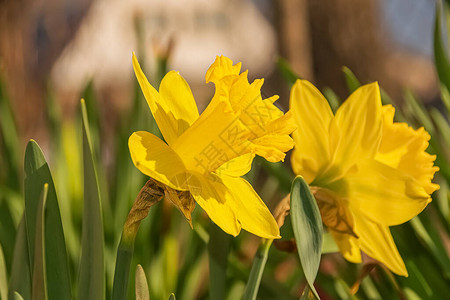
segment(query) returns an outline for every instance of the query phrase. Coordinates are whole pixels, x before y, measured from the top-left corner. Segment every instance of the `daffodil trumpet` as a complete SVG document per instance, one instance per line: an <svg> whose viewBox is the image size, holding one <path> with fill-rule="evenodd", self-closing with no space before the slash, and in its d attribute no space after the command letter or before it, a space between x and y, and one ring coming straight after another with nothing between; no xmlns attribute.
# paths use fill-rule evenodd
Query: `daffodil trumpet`
<svg viewBox="0 0 450 300"><path fill-rule="evenodd" d="M415 130L404 123L393 122L395 110L391 105L382 105L379 86L376 82L358 88L338 109L334 115L326 99L312 84L305 80L298 80L292 88L290 98L290 107L298 128L292 135L295 142L291 162L294 173L302 175L309 184L318 204L323 223L327 226L343 255L349 262L361 263L361 251L382 263L393 272L399 275L407 276L407 270L394 242L389 227L407 222L421 212L431 200L431 194L440 187L432 182L433 177L438 168L434 164L435 156L426 152L430 135L422 128Z"/></svg>

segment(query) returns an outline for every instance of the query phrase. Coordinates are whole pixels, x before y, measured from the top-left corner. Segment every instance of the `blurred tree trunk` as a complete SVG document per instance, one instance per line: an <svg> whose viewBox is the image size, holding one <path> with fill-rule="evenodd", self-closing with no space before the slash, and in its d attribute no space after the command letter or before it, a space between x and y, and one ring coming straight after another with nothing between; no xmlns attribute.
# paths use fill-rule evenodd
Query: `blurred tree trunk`
<svg viewBox="0 0 450 300"><path fill-rule="evenodd" d="M280 37L280 52L291 64L294 70L301 76L307 79L314 79L314 83L321 89L326 86L330 87L344 100L348 94L342 70L343 65L349 67L363 84L376 80L396 101L400 101L404 87L410 87L426 100L433 97L437 86L437 82L433 64L428 59L408 52L395 44L386 28L382 26L383 19L380 8L382 4L379 0L330 0L326 1L310 0L276 0L278 30Z"/></svg>
<svg viewBox="0 0 450 300"><path fill-rule="evenodd" d="M45 124L44 95L49 74L52 67L67 43L71 40L90 5L91 0L81 0L74 3L60 0L7 0L0 2L0 70L1 76L12 103L18 123L20 131L25 134L25 139L45 137L43 129Z"/></svg>
<svg viewBox="0 0 450 300"><path fill-rule="evenodd" d="M341 97L346 95L347 91L341 69L344 65L348 67L364 82L378 77L382 73L383 63L383 42L380 36L380 19L378 4L378 0L341 0L323 1L307 0L310 19L311 41L313 50L314 70L318 87L329 86Z"/></svg>

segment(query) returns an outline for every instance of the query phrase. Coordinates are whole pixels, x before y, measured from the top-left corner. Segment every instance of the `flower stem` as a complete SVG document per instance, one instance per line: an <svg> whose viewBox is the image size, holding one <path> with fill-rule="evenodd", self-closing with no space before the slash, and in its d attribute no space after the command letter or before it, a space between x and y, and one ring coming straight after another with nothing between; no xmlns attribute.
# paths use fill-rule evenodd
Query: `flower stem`
<svg viewBox="0 0 450 300"><path fill-rule="evenodd" d="M150 207L160 201L164 198L164 191L157 182L150 178L139 193L129 213L124 225L120 243L118 247L117 254L115 272L113 285L112 300L122 300L126 299L131 261L133 255L135 239L141 222L148 214Z"/></svg>
<svg viewBox="0 0 450 300"><path fill-rule="evenodd" d="M273 240L263 240L259 247L254 259L248 281L244 293L243 300L255 300L257 296L264 269L267 261L268 255L269 250Z"/></svg>

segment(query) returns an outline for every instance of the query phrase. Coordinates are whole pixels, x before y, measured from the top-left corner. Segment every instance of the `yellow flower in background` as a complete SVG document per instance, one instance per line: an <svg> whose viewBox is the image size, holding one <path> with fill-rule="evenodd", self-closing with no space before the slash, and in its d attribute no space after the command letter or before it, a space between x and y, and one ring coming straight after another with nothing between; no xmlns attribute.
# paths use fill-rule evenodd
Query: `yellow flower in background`
<svg viewBox="0 0 450 300"><path fill-rule="evenodd" d="M327 226L344 257L351 262L361 263L361 251L383 263L396 274L407 276L407 271L388 227L406 222L421 212L431 200L430 195L440 187L431 182L438 167L432 165L436 157L425 152L430 136L423 128L415 130L404 123L393 123L395 109L390 105L382 106L378 84L374 83L360 87L344 102L334 115L323 95L308 81L298 80L291 90L290 107L299 128L293 134L295 145L291 161L294 172L303 176L311 186L321 212L323 223Z"/></svg>
<svg viewBox="0 0 450 300"><path fill-rule="evenodd" d="M260 89L264 80L259 79L250 84L247 78L247 71L240 74L241 63L234 65L230 59L222 56L217 58L206 73L206 82L214 82L216 89L215 94L207 108L200 116L189 85L176 71L170 71L161 81L159 92L152 87L144 75L134 54L133 63L135 73L148 104L164 138L165 142L149 132L141 131L133 133L129 140L129 147L134 164L143 173L157 181L165 191L165 195L175 204L190 222L191 214L196 202L200 205L214 222L226 232L234 236L238 235L242 228L260 237L272 239L280 237L277 224L267 207L247 181L240 177L249 171L255 154L259 155L272 162L283 160L286 152L293 147L293 141L289 135L295 128L295 124L290 113L283 114L273 103L279 98L275 96L262 100Z"/></svg>

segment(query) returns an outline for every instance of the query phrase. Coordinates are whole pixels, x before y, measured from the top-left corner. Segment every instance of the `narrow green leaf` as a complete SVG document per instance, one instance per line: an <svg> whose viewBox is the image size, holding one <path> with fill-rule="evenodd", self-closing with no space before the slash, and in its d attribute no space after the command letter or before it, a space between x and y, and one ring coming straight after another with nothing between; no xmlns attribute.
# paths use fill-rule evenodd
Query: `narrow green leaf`
<svg viewBox="0 0 450 300"><path fill-rule="evenodd" d="M404 92L404 97L408 106L416 120L433 136L435 132L435 128L432 122L428 112L427 110L421 101L416 97L412 91L408 89Z"/></svg>
<svg viewBox="0 0 450 300"><path fill-rule="evenodd" d="M5 262L2 247L0 243L0 299L7 299L8 290L7 277L6 270L6 266Z"/></svg>
<svg viewBox="0 0 450 300"><path fill-rule="evenodd" d="M267 261L268 255L269 250L273 240L264 240L260 246L253 260L252 266L248 281L244 293L243 300L255 300L257 296L262 277L265 266Z"/></svg>
<svg viewBox="0 0 450 300"><path fill-rule="evenodd" d="M15 299L15 293L16 291L25 296L26 299L31 299L31 270L29 262L28 240L27 239L25 220L25 212L18 226L17 235L14 248L12 266L11 271L11 275L9 283L8 299Z"/></svg>
<svg viewBox="0 0 450 300"><path fill-rule="evenodd" d="M176 300L175 294L173 293L169 296L169 300Z"/></svg>
<svg viewBox="0 0 450 300"><path fill-rule="evenodd" d="M135 279L135 290L136 300L149 300L150 298L149 293L148 282L144 271L141 265L139 263L136 268Z"/></svg>
<svg viewBox="0 0 450 300"><path fill-rule="evenodd" d="M18 172L19 168L19 153L21 153L19 145L19 136L17 133L16 124L9 100L6 93L2 78L0 76L0 136L2 139L0 142L2 157L0 155L0 160L2 167L0 171L0 178L5 175L5 182L12 188L20 189L20 184Z"/></svg>
<svg viewBox="0 0 450 300"><path fill-rule="evenodd" d="M441 82L443 84L450 90L450 63L445 45L443 38L442 25L442 18L443 5L442 1L437 1L436 6L436 14L434 28L434 52L435 64L438 75ZM444 18L446 18L445 15L444 13Z"/></svg>
<svg viewBox="0 0 450 300"><path fill-rule="evenodd" d="M224 232L215 224L211 222L208 247L209 259L209 279L210 297L211 299L224 300L226 297L227 286L226 285L226 272L228 261L228 256L230 249L232 237Z"/></svg>
<svg viewBox="0 0 450 300"><path fill-rule="evenodd" d="M104 235L102 216L101 201L95 164L95 160L92 148L86 109L84 100L81 100L81 105L83 126L83 156L84 178L84 200L82 226L82 249L79 269L78 294L78 299L104 299L105 283L104 250Z"/></svg>
<svg viewBox="0 0 450 300"><path fill-rule="evenodd" d="M312 292L310 287L308 286L310 285L306 285L304 289L300 298L300 300L312 300L316 299L314 292Z"/></svg>
<svg viewBox="0 0 450 300"><path fill-rule="evenodd" d="M362 85L355 75L348 67L344 66L343 65L342 70L345 76L346 83L350 93L352 93L358 88Z"/></svg>
<svg viewBox="0 0 450 300"><path fill-rule="evenodd" d="M22 294L17 293L19 292L14 292L13 297L14 300L24 300L24 298L20 295Z"/></svg>
<svg viewBox="0 0 450 300"><path fill-rule="evenodd" d="M35 235L36 231L35 226L39 201L44 184L48 182L48 191L46 203L45 234L45 255L46 269L53 271L46 273L47 277L48 299L71 299L71 284L66 246L57 197L52 177L48 165L40 148L33 139L28 144L26 149L24 166L25 170L25 213L26 235L28 239L28 246L30 266L34 266L35 248Z"/></svg>
<svg viewBox="0 0 450 300"><path fill-rule="evenodd" d="M11 265L13 254L16 236L17 232L15 218L12 209L13 205L22 200L21 197L5 195L6 193L4 190L0 189L0 243L3 248L3 253L6 264L5 263L6 273L10 275L11 269ZM13 201L17 201L16 203L12 203Z"/></svg>
<svg viewBox="0 0 450 300"><path fill-rule="evenodd" d="M293 71L288 61L282 57L278 57L276 64L278 69L280 72L282 76L289 85L290 87L294 84L297 79L300 79L300 76Z"/></svg>
<svg viewBox="0 0 450 300"><path fill-rule="evenodd" d="M444 104L446 108L448 116L449 114L450 116L450 93L446 86L442 84L441 83L440 88L442 101Z"/></svg>
<svg viewBox="0 0 450 300"><path fill-rule="evenodd" d="M325 87L322 92L325 97L327 100L334 114L336 112L339 106L341 101L339 98L331 88L327 87Z"/></svg>
<svg viewBox="0 0 450 300"><path fill-rule="evenodd" d="M36 230L35 236L36 238L35 243L34 262L32 280L32 296L33 300L43 300L47 299L46 269L45 264L45 210L46 202L48 191L48 184L45 184L43 188L42 192L38 206L35 230Z"/></svg>
<svg viewBox="0 0 450 300"><path fill-rule="evenodd" d="M446 143L447 147L450 147L450 126L448 122L442 113L437 109L433 107L433 108L430 109L430 114L438 130L441 134L440 137L442 137L439 139Z"/></svg>
<svg viewBox="0 0 450 300"><path fill-rule="evenodd" d="M323 227L319 209L306 181L301 176L297 176L292 184L291 193L291 219L298 252L301 264L310 289L319 300L319 297L313 285L318 271L321 257L322 243Z"/></svg>

